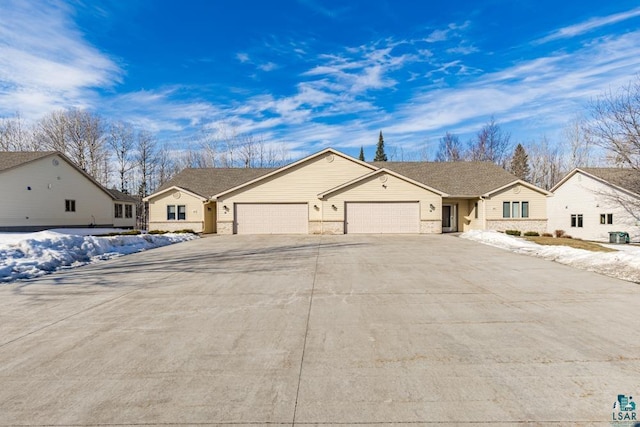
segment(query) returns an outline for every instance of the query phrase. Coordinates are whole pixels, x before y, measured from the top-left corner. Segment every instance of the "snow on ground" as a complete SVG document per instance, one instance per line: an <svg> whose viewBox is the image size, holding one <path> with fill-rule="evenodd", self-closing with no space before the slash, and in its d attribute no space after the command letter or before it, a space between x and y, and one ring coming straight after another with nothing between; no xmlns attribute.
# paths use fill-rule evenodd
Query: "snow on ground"
<svg viewBox="0 0 640 427"><path fill-rule="evenodd" d="M197 238L194 234L177 234L171 233L160 235L145 234L98 237L96 235L123 231L111 229L97 229L59 229L30 233L0 233L0 284L40 276L60 269L75 267L102 260Z"/></svg>
<svg viewBox="0 0 640 427"><path fill-rule="evenodd" d="M461 234L460 237L511 251L517 253L539 257L574 267L591 271L617 278L634 282L640 282L640 247L627 244L614 245L606 244L602 245L618 250L618 252L595 252L563 246L551 246L541 245L519 238L493 231L479 231L475 230Z"/></svg>

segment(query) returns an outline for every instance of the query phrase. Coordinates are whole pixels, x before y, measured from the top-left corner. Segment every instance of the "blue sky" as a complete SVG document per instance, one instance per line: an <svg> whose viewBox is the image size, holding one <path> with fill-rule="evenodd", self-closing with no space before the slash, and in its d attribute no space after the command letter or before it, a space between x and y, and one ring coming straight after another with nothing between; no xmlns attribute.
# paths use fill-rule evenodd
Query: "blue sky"
<svg viewBox="0 0 640 427"><path fill-rule="evenodd" d="M110 120L125 120L156 133L161 141L170 141L175 148L192 144L203 130L229 129L286 146L292 153L307 154L329 146L356 156L362 144L369 159L374 153L379 130L384 132L386 145L408 155L426 149L432 154L444 132L456 133L466 142L492 117L519 143L546 137L557 142L569 122L583 112L587 101L606 90L627 84L640 70L640 6L636 0L592 1L503 0L442 2L372 0L343 2L321 0L219 1L114 0L60 1L0 0L0 117L19 113L27 120L35 120L53 110L72 107L90 109Z"/></svg>

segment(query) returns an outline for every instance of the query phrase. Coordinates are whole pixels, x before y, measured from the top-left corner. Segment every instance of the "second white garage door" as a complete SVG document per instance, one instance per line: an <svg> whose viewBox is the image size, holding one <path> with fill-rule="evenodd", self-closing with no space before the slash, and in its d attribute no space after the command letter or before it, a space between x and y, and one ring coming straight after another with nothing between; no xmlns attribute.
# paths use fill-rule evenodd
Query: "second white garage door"
<svg viewBox="0 0 640 427"><path fill-rule="evenodd" d="M306 203L294 204L258 204L254 203L248 204L235 204L235 213L236 217L235 230L236 234L308 234L308 208Z"/></svg>
<svg viewBox="0 0 640 427"><path fill-rule="evenodd" d="M352 202L346 204L346 233L419 233L420 225L420 210L418 202Z"/></svg>

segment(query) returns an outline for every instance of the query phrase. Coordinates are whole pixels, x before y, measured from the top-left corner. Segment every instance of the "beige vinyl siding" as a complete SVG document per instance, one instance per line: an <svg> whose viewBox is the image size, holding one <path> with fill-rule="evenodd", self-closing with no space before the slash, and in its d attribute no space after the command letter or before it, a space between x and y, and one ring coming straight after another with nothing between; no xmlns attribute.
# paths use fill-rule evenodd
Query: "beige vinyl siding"
<svg viewBox="0 0 640 427"><path fill-rule="evenodd" d="M327 154L310 159L282 172L223 196L218 199L218 209L217 214L218 222L224 222L231 223L235 217L234 204L239 203L306 203L309 207L309 221L321 221L321 211L313 208L319 201L317 195L321 192L357 178L372 170L353 161L331 153Z"/></svg>
<svg viewBox="0 0 640 427"><path fill-rule="evenodd" d="M619 231L629 232L632 241L640 241L640 229L638 220L626 211L616 199L622 197L632 202L632 197L625 194L602 182L578 172L556 189L553 196L548 198L548 207L549 221L547 230L552 234L557 230L563 230L570 236L589 240L608 241L610 232ZM583 215L583 227L571 227L571 214ZM613 224L600 224L600 214L613 214ZM631 203L638 203L637 199Z"/></svg>
<svg viewBox="0 0 640 427"><path fill-rule="evenodd" d="M365 180L359 181L353 184L327 196L322 204L323 220L328 221L342 221L345 217L344 210L345 202L411 201L420 203L420 220L439 220L441 213L441 196L423 188L389 174L375 175ZM386 181L380 180L382 175ZM332 208L334 204L337 209Z"/></svg>
<svg viewBox="0 0 640 427"><path fill-rule="evenodd" d="M154 197L149 200L149 230L156 230L172 231L184 229L191 229L196 232L204 232L204 216L205 206L203 200L185 191L173 189ZM167 220L167 206L172 205L176 206L181 205L185 205L186 220Z"/></svg>
<svg viewBox="0 0 640 427"><path fill-rule="evenodd" d="M0 196L4 202L0 213L0 226L6 227L68 226L113 225L114 201L108 194L59 156L50 156L0 173ZM65 212L65 200L75 200L76 212ZM54 165L53 159L58 162Z"/></svg>
<svg viewBox="0 0 640 427"><path fill-rule="evenodd" d="M487 220L503 220L503 202L520 202L525 201L529 202L529 220L547 220L547 215L546 208L547 198L545 194L534 190L520 184L516 184L512 186L492 195L486 201L486 210Z"/></svg>

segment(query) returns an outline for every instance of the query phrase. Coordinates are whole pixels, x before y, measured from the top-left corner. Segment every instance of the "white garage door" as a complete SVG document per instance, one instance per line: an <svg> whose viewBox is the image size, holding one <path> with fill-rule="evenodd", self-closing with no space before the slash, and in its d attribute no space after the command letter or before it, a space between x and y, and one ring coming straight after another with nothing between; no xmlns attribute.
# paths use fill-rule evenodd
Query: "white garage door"
<svg viewBox="0 0 640 427"><path fill-rule="evenodd" d="M420 211L418 202L374 202L360 203L352 202L346 204L346 233L419 233L420 222L419 219Z"/></svg>
<svg viewBox="0 0 640 427"><path fill-rule="evenodd" d="M235 204L235 210L236 220L235 227L236 234L308 234L308 208L306 203L301 204Z"/></svg>

